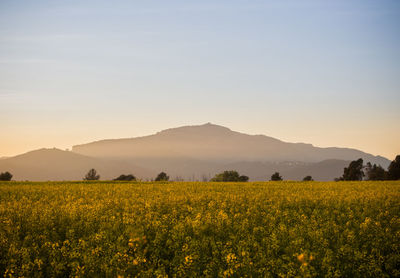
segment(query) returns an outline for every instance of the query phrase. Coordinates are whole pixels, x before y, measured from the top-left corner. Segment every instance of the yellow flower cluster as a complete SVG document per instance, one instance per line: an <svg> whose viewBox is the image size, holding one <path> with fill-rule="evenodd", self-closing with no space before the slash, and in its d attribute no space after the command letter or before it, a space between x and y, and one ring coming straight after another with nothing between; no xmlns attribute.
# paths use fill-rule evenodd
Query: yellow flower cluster
<svg viewBox="0 0 400 278"><path fill-rule="evenodd" d="M225 277L362 277L366 274L372 277L398 277L398 247L400 243L400 181L370 182L284 182L224 183L180 182L175 183L55 182L34 183L28 182L0 182L0 275L6 277Z"/></svg>

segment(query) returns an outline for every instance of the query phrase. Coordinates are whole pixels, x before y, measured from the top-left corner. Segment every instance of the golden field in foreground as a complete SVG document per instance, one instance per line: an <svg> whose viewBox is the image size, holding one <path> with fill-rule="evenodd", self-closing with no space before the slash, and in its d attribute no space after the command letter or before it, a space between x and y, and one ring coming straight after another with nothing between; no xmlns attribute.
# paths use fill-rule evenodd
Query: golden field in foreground
<svg viewBox="0 0 400 278"><path fill-rule="evenodd" d="M198 276L219 277L294 277L400 277L400 182L282 182L223 183L189 182L154 183L94 182L0 182L0 273L6 277L118 277L194 277Z"/></svg>

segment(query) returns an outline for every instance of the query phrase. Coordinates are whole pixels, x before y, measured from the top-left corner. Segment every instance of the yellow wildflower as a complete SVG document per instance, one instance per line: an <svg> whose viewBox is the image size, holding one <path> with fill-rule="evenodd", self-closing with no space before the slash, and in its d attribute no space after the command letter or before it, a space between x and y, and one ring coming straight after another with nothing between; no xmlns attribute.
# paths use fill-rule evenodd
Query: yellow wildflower
<svg viewBox="0 0 400 278"><path fill-rule="evenodd" d="M185 264L191 264L193 261L193 257L190 255L189 255L185 257Z"/></svg>

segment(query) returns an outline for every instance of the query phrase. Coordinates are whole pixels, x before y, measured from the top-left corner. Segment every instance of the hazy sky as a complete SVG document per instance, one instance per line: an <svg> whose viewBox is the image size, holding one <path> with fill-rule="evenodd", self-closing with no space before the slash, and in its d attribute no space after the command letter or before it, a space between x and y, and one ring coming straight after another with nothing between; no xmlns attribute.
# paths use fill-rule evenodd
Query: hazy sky
<svg viewBox="0 0 400 278"><path fill-rule="evenodd" d="M320 146L335 146L352 147L393 159L400 149L400 1L369 0L351 1L244 1L173 1L2 1L0 8L0 156L10 156L43 147L69 148L73 145L101 139L147 135L166 128L210 122L226 126L234 130L252 134L264 134L291 142L305 142Z"/></svg>

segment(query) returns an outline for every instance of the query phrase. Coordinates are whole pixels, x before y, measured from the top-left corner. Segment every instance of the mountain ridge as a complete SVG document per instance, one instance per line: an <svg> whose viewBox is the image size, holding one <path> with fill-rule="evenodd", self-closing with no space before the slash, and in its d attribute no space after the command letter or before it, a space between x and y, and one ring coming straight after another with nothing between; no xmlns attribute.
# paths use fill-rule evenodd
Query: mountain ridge
<svg viewBox="0 0 400 278"><path fill-rule="evenodd" d="M355 149L334 147L322 148L306 143L289 143L262 134L252 135L234 131L225 127L208 123L203 125L195 125L166 129L151 135L129 138L101 140L74 146L71 151L64 151L57 149L40 149L0 160L0 172L10 171L16 180L73 180L82 179L89 169L94 168L100 173L102 179L112 179L122 174L133 174L137 177L147 180L153 179L157 173L164 171L168 173L172 179L201 180L205 178L209 179L217 173L226 170L238 170L241 174L249 176L251 180L268 180L272 173L279 171L285 179L299 180L308 175L312 175L315 180L331 180L342 175L343 169L352 160L363 158L365 163L369 162L379 164L386 168L391 161L383 157L375 156Z"/></svg>
<svg viewBox="0 0 400 278"><path fill-rule="evenodd" d="M0 160L0 172L5 171L11 172L16 180L46 181L49 180L81 180L84 176L91 168L95 168L101 174L101 178L106 179L111 179L124 172L127 173L133 171L139 177L154 175L155 173L153 172L128 162L104 160L97 158L77 154L70 151L65 151L55 148L42 148L12 157L6 159Z"/></svg>
<svg viewBox="0 0 400 278"><path fill-rule="evenodd" d="M73 146L72 151L82 154L98 157L111 157L115 156L129 157L166 156L170 157L181 156L204 159L227 160L234 161L249 160L278 161L299 161L316 162L328 159L333 159L352 160L361 157L365 160L387 167L391 161L381 156L375 156L359 150L351 148L329 147L317 147L308 143L295 143L285 142L269 136L260 134L255 135L251 135L235 131L222 126L207 123L202 125L195 125L166 129L151 135L139 137L115 139L107 139Z"/></svg>

